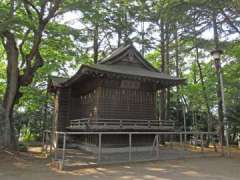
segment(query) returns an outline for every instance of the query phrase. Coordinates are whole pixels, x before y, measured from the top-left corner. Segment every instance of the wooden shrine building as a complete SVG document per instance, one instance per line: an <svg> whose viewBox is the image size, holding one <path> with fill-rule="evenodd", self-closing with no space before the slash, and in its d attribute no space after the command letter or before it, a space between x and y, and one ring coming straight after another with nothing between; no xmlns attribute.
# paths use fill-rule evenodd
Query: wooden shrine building
<svg viewBox="0 0 240 180"><path fill-rule="evenodd" d="M118 49L109 56L97 64L87 65L82 65L77 73L69 79L57 77L52 77L49 82L49 91L55 93L55 108L53 124L54 131L169 131L174 129L174 122L167 120L158 120L156 110L156 92L161 89L183 84L186 80L161 73L142 57L140 53L135 49L133 45L129 45Z"/></svg>

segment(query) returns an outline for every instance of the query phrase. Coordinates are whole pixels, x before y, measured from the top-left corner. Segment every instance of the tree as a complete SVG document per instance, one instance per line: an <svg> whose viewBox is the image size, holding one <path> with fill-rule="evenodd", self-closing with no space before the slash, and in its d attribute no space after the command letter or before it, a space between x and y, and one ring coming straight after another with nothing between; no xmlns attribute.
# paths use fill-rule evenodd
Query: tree
<svg viewBox="0 0 240 180"><path fill-rule="evenodd" d="M43 65L44 61L41 55L40 48L41 41L43 37L45 28L51 19L55 17L57 14L61 4L61 0L47 1L30 1L26 0L18 1L12 0L9 4L8 1L4 1L0 4L3 14L1 15L0 24L1 28L0 35L4 49L5 49L7 62L7 84L2 104L4 116L4 142L5 146L15 149L16 147L15 130L13 116L13 110L16 103L22 95L20 88L24 86L27 86L31 83L35 73Z"/></svg>

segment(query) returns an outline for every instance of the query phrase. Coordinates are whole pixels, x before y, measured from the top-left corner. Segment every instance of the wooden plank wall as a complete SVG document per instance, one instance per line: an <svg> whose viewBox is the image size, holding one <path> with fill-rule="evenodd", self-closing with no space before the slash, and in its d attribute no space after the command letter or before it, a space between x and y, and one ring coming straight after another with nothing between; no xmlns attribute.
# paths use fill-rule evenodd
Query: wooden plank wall
<svg viewBox="0 0 240 180"><path fill-rule="evenodd" d="M70 119L77 119L82 118L93 117L94 115L94 108L96 105L96 90L94 90L88 94L84 95L80 95L79 97L71 97L71 106L70 115Z"/></svg>
<svg viewBox="0 0 240 180"><path fill-rule="evenodd" d="M57 120L58 118L57 126L57 130L60 131L64 131L66 127L70 125L69 116L69 111L70 101L69 94L70 88L62 88L59 90L58 101L58 115Z"/></svg>
<svg viewBox="0 0 240 180"><path fill-rule="evenodd" d="M69 121L73 119L87 118L91 117L93 120L98 118L109 119L133 119L148 120L152 120L156 119L156 111L155 92L152 84L148 84L140 82L140 80L138 84L135 80L132 85L130 80L130 88L122 87L123 84L121 80L107 80L99 86L94 89L87 94L80 94L76 96L76 89L71 93L69 89L61 89L59 96L59 123L58 128L63 129L69 125Z"/></svg>
<svg viewBox="0 0 240 180"><path fill-rule="evenodd" d="M155 115L155 93L152 91L148 91L132 89L127 89L113 88L103 87L101 93L99 103L99 117L101 118L112 119L110 118L117 119L150 119L152 120L156 118Z"/></svg>

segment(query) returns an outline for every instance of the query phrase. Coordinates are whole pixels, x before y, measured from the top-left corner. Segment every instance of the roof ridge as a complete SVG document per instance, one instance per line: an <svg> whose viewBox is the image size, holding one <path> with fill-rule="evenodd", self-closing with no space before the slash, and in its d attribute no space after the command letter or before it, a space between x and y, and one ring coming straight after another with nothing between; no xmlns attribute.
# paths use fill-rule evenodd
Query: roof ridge
<svg viewBox="0 0 240 180"><path fill-rule="evenodd" d="M135 47L132 43L129 44L125 46L122 46L116 49L108 56L102 60L97 63L98 64L105 64L112 61L115 57L120 55L125 52L131 48L132 48L134 52L136 57L143 65L144 66L148 69L154 71L159 72L159 70L154 67L151 63L147 61Z"/></svg>
<svg viewBox="0 0 240 180"><path fill-rule="evenodd" d="M98 62L97 64L104 64L104 63L109 61L113 58L122 53L126 50L130 48L130 47L134 45L130 44L126 46L121 46L112 51L113 52Z"/></svg>

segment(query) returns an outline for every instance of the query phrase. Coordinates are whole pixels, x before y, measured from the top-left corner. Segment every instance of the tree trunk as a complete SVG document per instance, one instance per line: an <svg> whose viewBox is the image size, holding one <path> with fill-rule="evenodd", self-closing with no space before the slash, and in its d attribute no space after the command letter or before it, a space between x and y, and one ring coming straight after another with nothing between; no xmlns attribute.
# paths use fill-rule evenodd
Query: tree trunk
<svg viewBox="0 0 240 180"><path fill-rule="evenodd" d="M223 123L224 118L223 105L222 99L221 86L221 67L220 60L219 60L215 62L217 78L217 90L218 104L219 128L220 139L222 144L224 144L224 121ZM213 20L212 18L213 24L214 38L215 48L218 49L219 49L219 38L218 34L217 19L217 14L214 10L213 15Z"/></svg>
<svg viewBox="0 0 240 180"><path fill-rule="evenodd" d="M166 39L165 37L166 41L165 39L166 43L166 48L165 52L166 56L166 63L165 72L168 74L170 74L170 64L169 49L170 33L169 34L170 29L169 27L171 26L167 25L166 26L166 31L165 29L166 35ZM168 120L170 112L169 113L170 109L170 88L167 88L166 91L165 106L165 112L164 119L167 120Z"/></svg>
<svg viewBox="0 0 240 180"><path fill-rule="evenodd" d="M161 40L160 44L161 60L161 66L160 68L161 72L165 72L165 33L164 26L165 26L163 21L161 18L160 31ZM166 93L166 89L161 89L160 94L160 105L159 109L160 107L159 119L161 120L165 120L165 109Z"/></svg>
<svg viewBox="0 0 240 180"><path fill-rule="evenodd" d="M176 30L174 34L175 44L175 62L176 66L175 64L176 75L179 79L180 78L180 74L179 61L179 49L178 36L177 27L175 27ZM180 101L179 86L177 86L177 102L179 105Z"/></svg>
<svg viewBox="0 0 240 180"><path fill-rule="evenodd" d="M4 143L7 147L12 149L16 149L16 145L15 126L13 116L14 106L18 100L22 96L19 90L21 86L25 86L29 85L32 81L34 74L43 64L43 60L39 51L39 46L41 42L43 30L51 18L55 17L57 11L61 2L60 0L57 0L50 3L44 2L41 6L41 10L36 13L38 17L38 22L35 23L39 25L33 32L33 41L27 44L31 44L31 46L28 54L21 52L23 62L21 71L21 75L19 69L20 66L18 60L19 50L24 44L28 39L28 35L30 31L33 31L31 27L26 31L25 36L20 43L18 50L17 45L18 40L14 35L14 29L8 30L1 32L2 43L7 55L7 83L2 105L3 109L4 123ZM13 10L9 17L13 16L15 12ZM25 10L28 12L29 8L25 6ZM35 10L39 8L32 8ZM12 3L12 7L15 5ZM30 2L26 4L31 4Z"/></svg>
<svg viewBox="0 0 240 180"><path fill-rule="evenodd" d="M44 119L43 117L42 122L41 129L42 127L42 132L45 132L43 131L47 128L46 127L48 120L48 90L46 93L46 98L43 109L44 111Z"/></svg>
<svg viewBox="0 0 240 180"><path fill-rule="evenodd" d="M117 30L117 36L118 34L117 39L118 39L117 42L117 47L119 48L121 46L122 32L121 30Z"/></svg>
<svg viewBox="0 0 240 180"><path fill-rule="evenodd" d="M210 108L207 95L206 88L204 81L204 77L203 76L201 64L200 65L198 54L198 48L196 48L196 54L197 54L196 58L196 62L198 67L200 79L202 88L202 91L204 98L207 110L208 115L211 120L213 118L211 118L212 116L210 110ZM212 130L211 129L210 121L208 121L208 131Z"/></svg>
<svg viewBox="0 0 240 180"><path fill-rule="evenodd" d="M144 58L145 52L145 34L144 25L144 21L142 21L141 24L141 44L142 42L141 53Z"/></svg>
<svg viewBox="0 0 240 180"><path fill-rule="evenodd" d="M206 87L204 81L203 72L202 74L202 69L201 65L199 61L199 56L198 47L196 47L196 62L198 67L199 73L202 89L202 91L205 103L207 110L207 126L208 132L211 132L212 128L212 122L213 120L212 115L210 111L210 108L207 95ZM209 144L210 140L209 134L207 137L207 144Z"/></svg>
<svg viewBox="0 0 240 180"><path fill-rule="evenodd" d="M179 59L179 47L178 36L178 32L177 25L175 25L174 29L175 29L174 33L175 49L175 67L176 75L179 79L180 78L180 74ZM175 87L177 88L177 108L176 113L177 123L180 123L180 119L179 108L178 110L180 103L180 88L179 86Z"/></svg>
<svg viewBox="0 0 240 180"><path fill-rule="evenodd" d="M207 95L206 86L205 86L203 74L201 65L199 61L199 52L198 43L197 34L198 34L196 30L196 25L197 27L195 19L196 17L194 19L194 31L196 51L196 62L199 73L200 81L201 81L202 91L203 96L207 110L208 117L207 122L208 133L209 132L210 132L212 128L212 123L211 123L213 120L212 115L210 111L209 101ZM208 143L209 141L209 135L208 137ZM196 82L196 79L195 80Z"/></svg>
<svg viewBox="0 0 240 180"><path fill-rule="evenodd" d="M7 32L3 35L6 37L6 42L4 45L7 55L7 62L8 60L7 67L7 85L3 101L3 109L5 126L4 131L4 145L9 148L15 150L16 148L16 141L15 134L14 121L12 116L13 114L13 109L18 95L19 89L19 83L18 79L19 75L18 62L18 51L14 37L14 35L9 32Z"/></svg>
<svg viewBox="0 0 240 180"><path fill-rule="evenodd" d="M98 49L99 51L98 39L99 37L98 36L99 32L98 34L99 25L97 23L94 28L94 40L93 45L94 53L93 57L94 55L94 64L97 64L98 60Z"/></svg>

